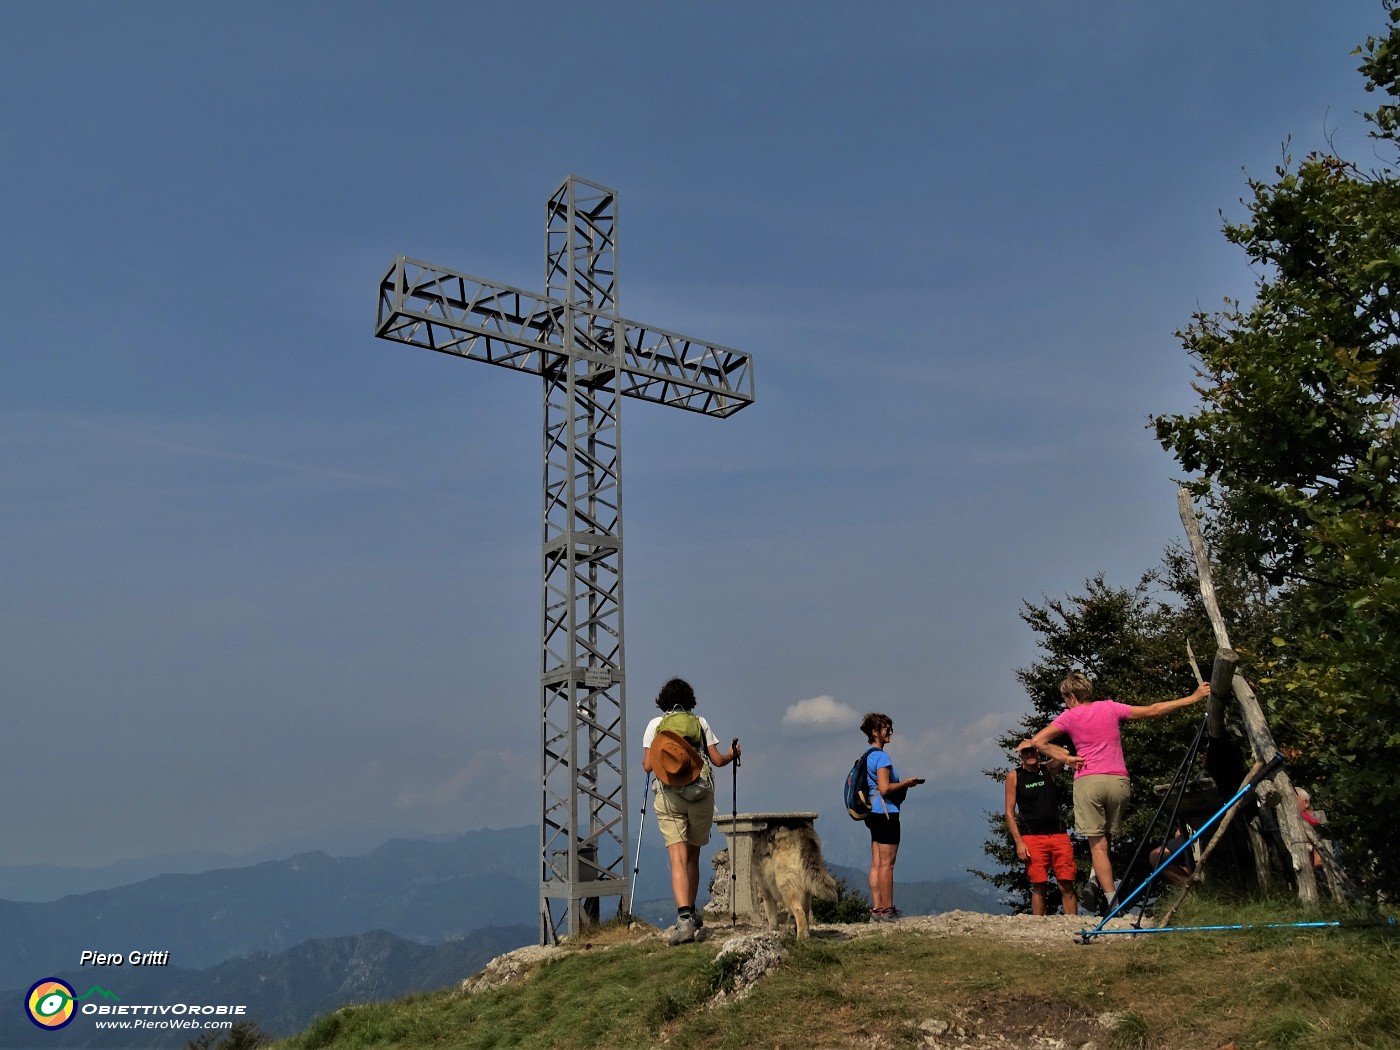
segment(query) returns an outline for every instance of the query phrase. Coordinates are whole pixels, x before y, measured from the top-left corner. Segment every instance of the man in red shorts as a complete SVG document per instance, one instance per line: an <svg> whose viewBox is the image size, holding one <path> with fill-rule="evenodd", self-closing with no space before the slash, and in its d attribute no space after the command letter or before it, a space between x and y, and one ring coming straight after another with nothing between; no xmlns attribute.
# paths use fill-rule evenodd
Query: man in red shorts
<svg viewBox="0 0 1400 1050"><path fill-rule="evenodd" d="M1005 786L1005 816L1020 860L1027 863L1027 874L1031 887L1031 909L1033 915L1045 915L1049 877L1052 871L1059 887L1065 915L1077 915L1077 897L1075 891L1077 872L1072 845L1061 816L1060 797L1052 776L1064 768L1063 763L1053 760L1042 763L1039 751L1025 741L1018 750L1020 765L1008 773Z"/></svg>

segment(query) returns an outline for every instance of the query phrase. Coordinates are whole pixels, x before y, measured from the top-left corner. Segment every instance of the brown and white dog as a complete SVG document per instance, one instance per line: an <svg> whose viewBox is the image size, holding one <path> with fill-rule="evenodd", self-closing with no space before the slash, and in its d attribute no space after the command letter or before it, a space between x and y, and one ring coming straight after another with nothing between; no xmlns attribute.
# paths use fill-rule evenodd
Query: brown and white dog
<svg viewBox="0 0 1400 1050"><path fill-rule="evenodd" d="M833 901L837 900L837 884L825 867L818 836L812 827L804 823L798 826L772 825L756 836L752 854L752 884L755 897L761 899L770 928L777 928L781 911L786 910L793 918L798 938L808 938L811 922L811 906L814 898Z"/></svg>

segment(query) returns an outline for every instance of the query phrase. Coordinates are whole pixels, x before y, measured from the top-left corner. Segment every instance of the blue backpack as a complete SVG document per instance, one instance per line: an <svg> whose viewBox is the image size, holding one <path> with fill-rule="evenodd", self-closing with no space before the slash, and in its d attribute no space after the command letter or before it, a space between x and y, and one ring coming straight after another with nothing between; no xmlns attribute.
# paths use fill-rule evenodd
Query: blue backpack
<svg viewBox="0 0 1400 1050"><path fill-rule="evenodd" d="M845 781L844 794L844 803L849 816L854 820L863 821L873 812L872 802L873 792L868 769L868 757L879 748L869 747L852 767Z"/></svg>

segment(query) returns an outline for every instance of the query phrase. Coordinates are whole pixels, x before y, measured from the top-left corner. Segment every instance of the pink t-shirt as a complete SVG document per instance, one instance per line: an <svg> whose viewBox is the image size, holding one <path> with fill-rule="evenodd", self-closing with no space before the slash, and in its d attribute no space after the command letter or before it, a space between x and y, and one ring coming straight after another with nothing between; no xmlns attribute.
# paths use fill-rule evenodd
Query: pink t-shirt
<svg viewBox="0 0 1400 1050"><path fill-rule="evenodd" d="M1085 759L1085 763L1075 772L1075 777L1098 774L1129 776L1122 749L1120 730L1121 723L1131 717L1131 705L1105 699L1072 707L1053 720L1052 725L1066 732L1074 743L1077 754Z"/></svg>

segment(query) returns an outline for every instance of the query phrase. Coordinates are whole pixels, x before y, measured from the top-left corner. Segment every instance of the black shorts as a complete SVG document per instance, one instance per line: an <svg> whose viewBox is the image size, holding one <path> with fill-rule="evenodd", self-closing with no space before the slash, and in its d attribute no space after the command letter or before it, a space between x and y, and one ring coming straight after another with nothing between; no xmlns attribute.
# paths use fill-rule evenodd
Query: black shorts
<svg viewBox="0 0 1400 1050"><path fill-rule="evenodd" d="M872 843L891 845L900 845L900 825L898 813L889 814L873 813L866 818L866 823L870 831Z"/></svg>

